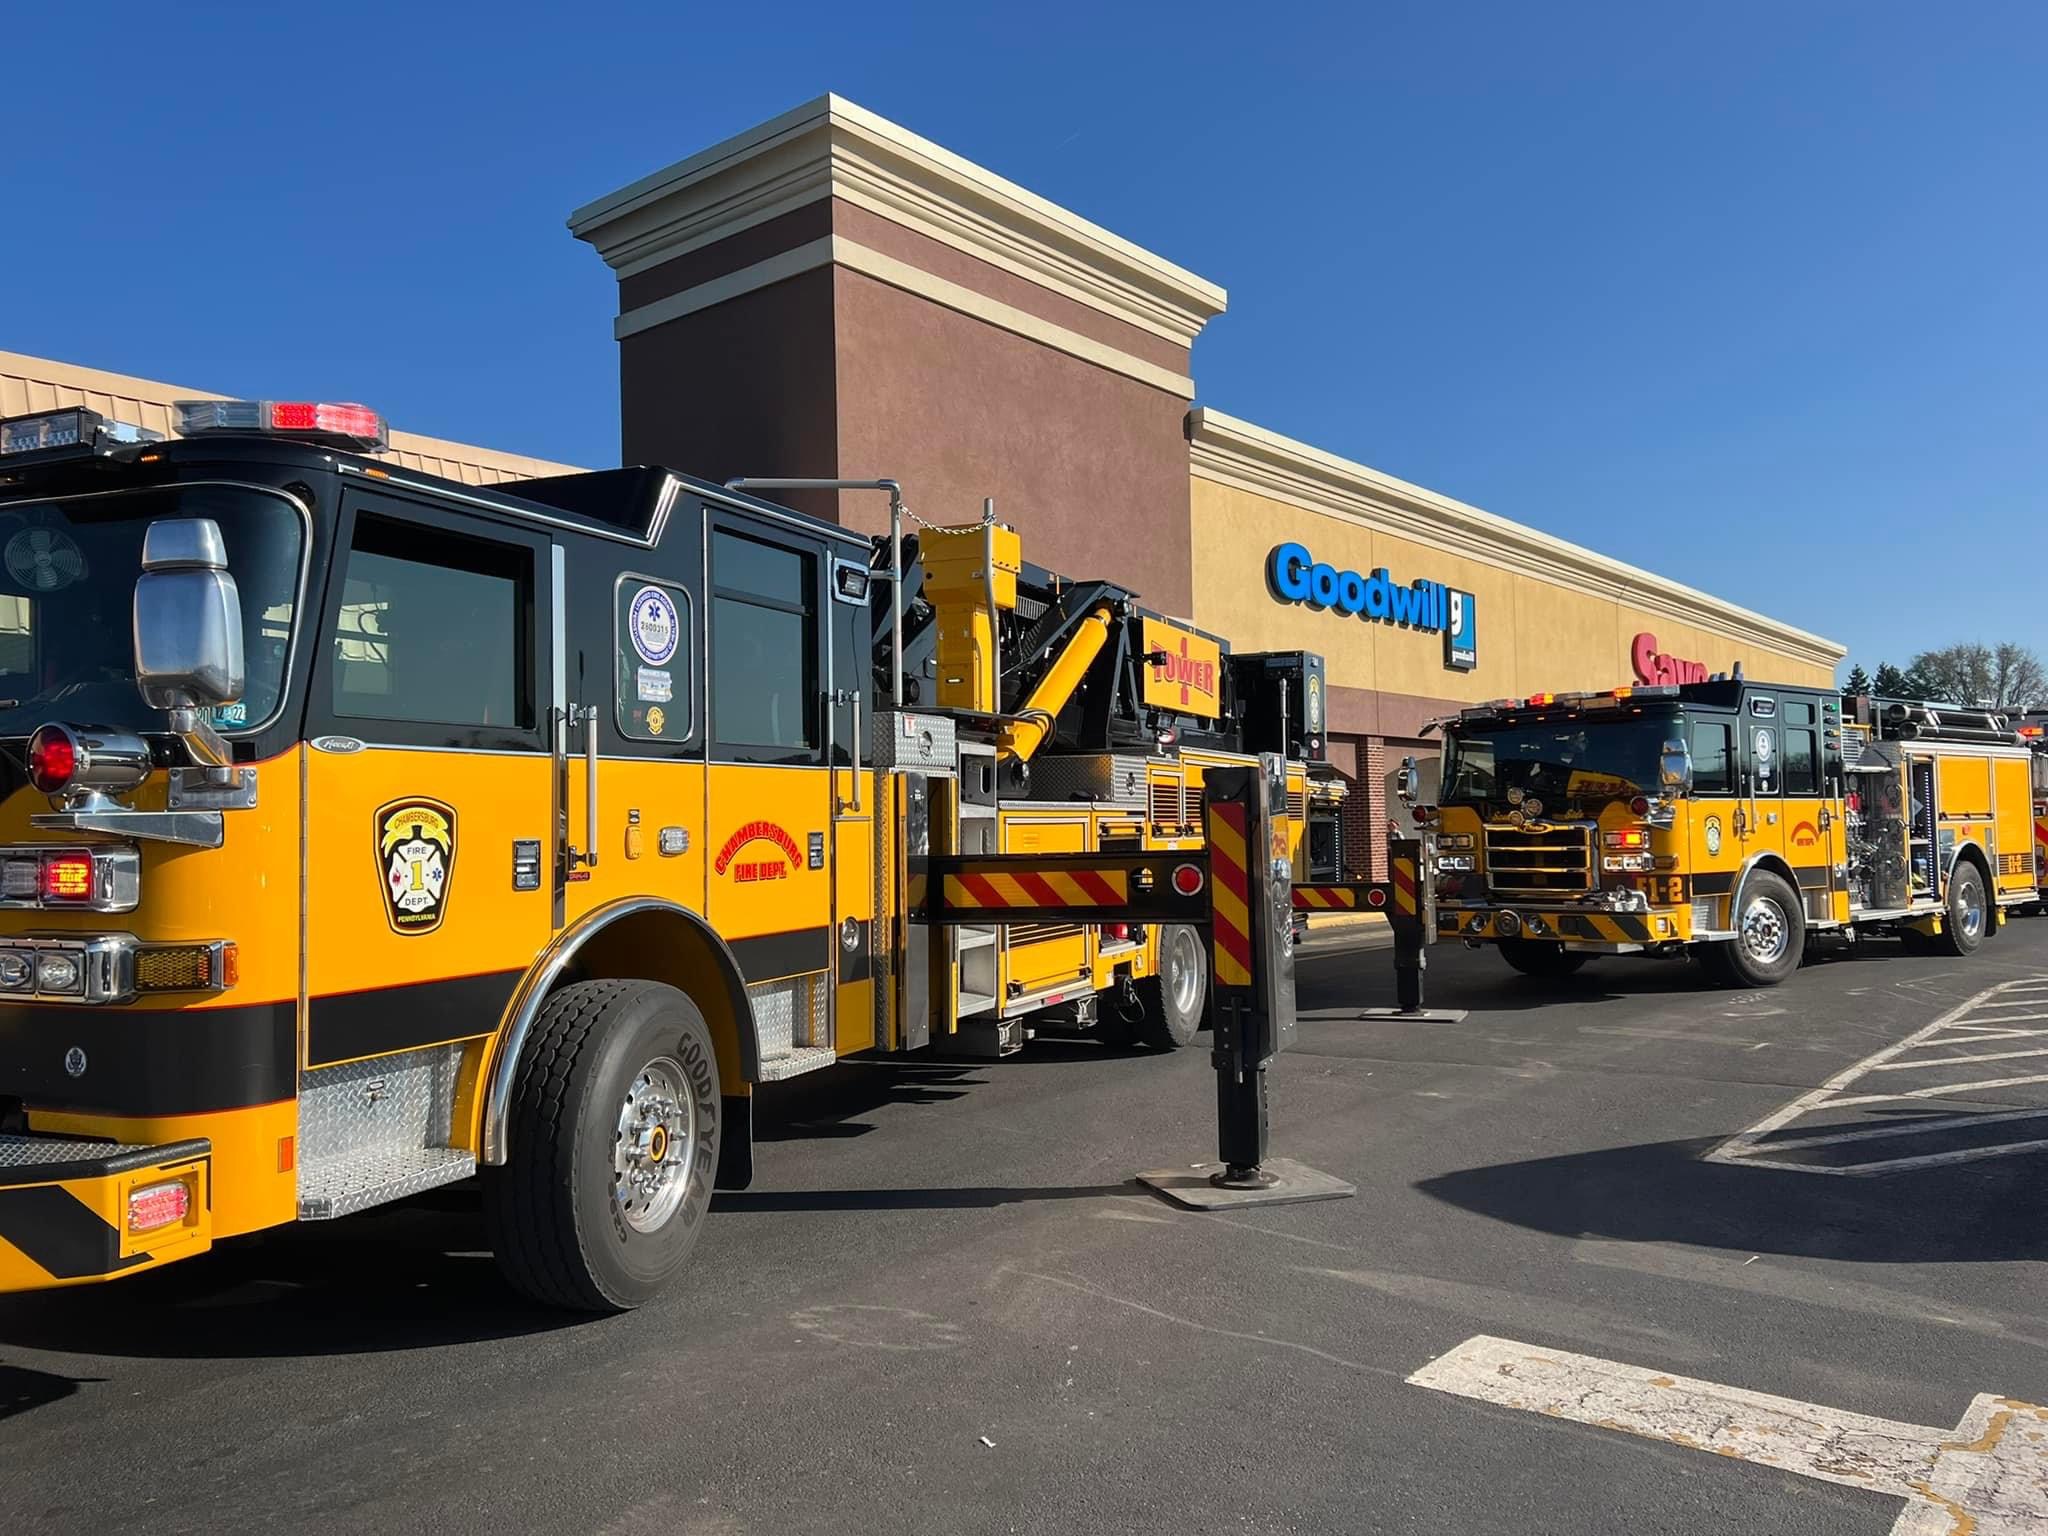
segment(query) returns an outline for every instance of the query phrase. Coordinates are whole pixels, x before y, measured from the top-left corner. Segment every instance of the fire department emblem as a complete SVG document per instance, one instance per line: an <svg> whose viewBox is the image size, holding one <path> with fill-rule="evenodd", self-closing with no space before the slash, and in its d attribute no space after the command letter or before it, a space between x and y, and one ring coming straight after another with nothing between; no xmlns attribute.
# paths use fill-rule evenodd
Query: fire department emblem
<svg viewBox="0 0 2048 1536"><path fill-rule="evenodd" d="M1722 827L1719 817L1708 816L1704 824L1704 845L1709 856L1715 856L1719 854L1722 844Z"/></svg>
<svg viewBox="0 0 2048 1536"><path fill-rule="evenodd" d="M450 806L427 798L411 798L385 804L375 815L376 846L389 921L394 932L406 935L429 933L440 926L445 911L455 854L456 813Z"/></svg>

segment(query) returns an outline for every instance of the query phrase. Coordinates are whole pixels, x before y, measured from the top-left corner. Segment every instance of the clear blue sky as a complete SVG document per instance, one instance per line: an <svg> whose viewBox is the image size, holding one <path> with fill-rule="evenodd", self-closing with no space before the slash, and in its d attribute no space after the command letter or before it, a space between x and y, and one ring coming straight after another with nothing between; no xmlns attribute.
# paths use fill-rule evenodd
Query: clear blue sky
<svg viewBox="0 0 2048 1536"><path fill-rule="evenodd" d="M1204 402L1830 635L1867 662L1962 638L2016 638L2048 651L2048 6L1741 2L1709 6L1619 4L1053 5L1007 8L679 4L16 7L6 26L8 148L0 167L0 346L219 391L360 397L411 429L597 466L618 456L613 281L597 256L564 232L570 208L825 90L836 90L1228 287L1231 308L1198 343L1194 369Z"/></svg>

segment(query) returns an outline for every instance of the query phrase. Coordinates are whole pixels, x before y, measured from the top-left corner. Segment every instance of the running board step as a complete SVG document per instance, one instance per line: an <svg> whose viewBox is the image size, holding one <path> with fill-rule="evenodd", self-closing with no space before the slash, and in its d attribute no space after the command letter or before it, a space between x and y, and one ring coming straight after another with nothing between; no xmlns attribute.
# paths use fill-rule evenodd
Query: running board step
<svg viewBox="0 0 2048 1536"><path fill-rule="evenodd" d="M836 1051L831 1047L798 1046L782 1054L764 1058L761 1063L760 1081L780 1081L830 1066L837 1060Z"/></svg>
<svg viewBox="0 0 2048 1536"><path fill-rule="evenodd" d="M308 1221L332 1219L468 1178L476 1171L476 1156L467 1149L436 1147L404 1149L377 1148L346 1155L300 1170L299 1219Z"/></svg>

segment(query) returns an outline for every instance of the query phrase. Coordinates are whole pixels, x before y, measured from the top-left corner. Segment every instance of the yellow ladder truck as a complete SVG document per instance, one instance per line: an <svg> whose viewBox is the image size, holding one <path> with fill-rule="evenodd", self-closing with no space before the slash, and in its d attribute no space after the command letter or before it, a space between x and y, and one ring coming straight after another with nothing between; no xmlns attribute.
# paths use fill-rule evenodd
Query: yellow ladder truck
<svg viewBox="0 0 2048 1536"><path fill-rule="evenodd" d="M1832 690L1750 681L1739 674L1707 681L1494 701L1442 722L1444 753L1436 835L1438 937L1495 946L1514 969L1533 976L1563 976L1598 954L1692 953L1718 981L1749 988L1777 984L1797 969L1811 933L1895 933L1963 955L1973 954L2010 911L2039 899L2031 841L2027 747L2002 715L1859 696L1846 701Z"/></svg>
<svg viewBox="0 0 2048 1536"><path fill-rule="evenodd" d="M0 421L0 1218L0 1292L142 1274L244 1232L339 1216L478 1174L492 1243L512 1284L548 1304L607 1311L642 1302L684 1263L717 1183L750 1179L752 1090L865 1051L1011 1051L1038 1025L1123 1030L1163 1047L1186 1043L1205 1011L1203 778L1284 751L1297 792L1321 747L1319 658L1232 658L1224 641L1137 608L1132 593L1025 567L1010 529L931 530L878 542L733 489L637 467L481 489L384 466L382 419L353 404L184 402L173 441L74 408ZM986 856L940 923L922 894L931 859ZM1275 819L1294 858L1300 829Z"/></svg>

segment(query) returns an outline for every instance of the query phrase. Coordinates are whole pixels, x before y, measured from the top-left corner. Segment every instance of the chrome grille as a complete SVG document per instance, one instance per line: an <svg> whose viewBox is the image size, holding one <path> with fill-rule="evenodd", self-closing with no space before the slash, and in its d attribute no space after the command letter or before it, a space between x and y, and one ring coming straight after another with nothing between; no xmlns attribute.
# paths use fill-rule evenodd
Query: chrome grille
<svg viewBox="0 0 2048 1536"><path fill-rule="evenodd" d="M1583 894L1595 888L1591 828L1582 824L1537 830L1511 826L1488 826L1484 833L1487 876L1490 889L1496 893L1528 897Z"/></svg>

